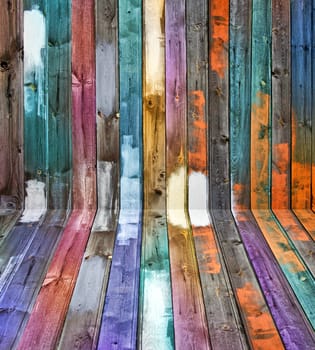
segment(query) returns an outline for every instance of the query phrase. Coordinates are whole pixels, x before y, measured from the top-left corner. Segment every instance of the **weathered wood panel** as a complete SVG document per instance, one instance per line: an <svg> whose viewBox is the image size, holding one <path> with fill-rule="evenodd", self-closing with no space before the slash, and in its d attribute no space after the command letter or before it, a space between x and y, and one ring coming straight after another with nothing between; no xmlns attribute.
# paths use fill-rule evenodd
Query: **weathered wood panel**
<svg viewBox="0 0 315 350"><path fill-rule="evenodd" d="M208 174L207 136L208 132L208 62L209 58L208 47L208 18L209 6L208 1L187 1L186 19L187 37L187 80L188 102L188 150L188 168L189 172L188 205L200 275L212 349L227 349L231 347L238 349L247 349L248 347L230 283L227 277L227 272L221 251L216 240L216 234L208 212L208 191L209 187Z"/></svg>
<svg viewBox="0 0 315 350"><path fill-rule="evenodd" d="M312 91L311 82L312 78L311 45L311 31L312 5L310 1L300 0L302 1L293 0L291 3L291 43L292 47L291 51L292 103L292 160L291 164L292 170L292 185L291 189L292 201L292 209L309 209L311 204L311 119L312 113L311 109L312 101Z"/></svg>
<svg viewBox="0 0 315 350"><path fill-rule="evenodd" d="M290 162L291 152L290 148L291 102L291 89L290 85L291 81L290 64L291 66L290 47L290 3L280 0L272 0L272 7L272 77L272 113L271 117L272 137L272 158L271 201L271 207L274 209L289 209L291 200L290 195L291 185L290 174L291 176Z"/></svg>
<svg viewBox="0 0 315 350"><path fill-rule="evenodd" d="M230 10L231 21L230 38L230 102L231 180L232 208L236 224L240 233L239 244L243 240L246 251L251 260L262 289L258 288L257 283L250 274L246 273L248 283L241 288L254 297L252 301L256 307L262 305L264 312L261 320L250 317L249 310L250 301L244 304L243 293L238 293L239 302L244 310L245 326L249 335L249 340L252 347L275 347L283 348L279 335L271 315L275 315L274 310L278 311L270 302L271 298L267 299L268 305L261 304L263 293L269 293L274 290L268 285L269 276L262 266L269 264L269 270L273 271L274 262L269 261L268 248L262 245L263 240L258 228L254 223L254 218L245 210L250 209L250 114L252 57L251 53L252 33L252 1L236 2L232 0ZM264 332L269 333L269 337L262 340L259 335L259 325L260 320L263 325ZM255 240L250 239L255 234Z"/></svg>
<svg viewBox="0 0 315 350"><path fill-rule="evenodd" d="M291 172L290 163L291 151L290 147L291 135L291 73L290 12L290 3L282 1L276 0L272 2L272 21L273 25L272 38L272 180L271 206L276 217L288 236L290 240L298 250L308 268L314 275L315 269L314 253L315 248L313 243L307 232L303 228L290 210L291 194L290 196L291 184L290 178Z"/></svg>
<svg viewBox="0 0 315 350"><path fill-rule="evenodd" d="M23 158L24 150L22 146L23 140L23 121L20 117L22 113L23 104L22 99L22 41L23 37L22 32L22 1L16 0L7 4L3 4L0 16L1 27L0 34L0 143L0 161L1 165L0 174L0 245L18 218L20 213L16 210L23 207L24 190L23 187Z"/></svg>
<svg viewBox="0 0 315 350"><path fill-rule="evenodd" d="M166 21L166 128L167 150L167 216L169 240L172 284L176 348L194 348L198 345L198 349L210 349L211 347L208 333L206 317L193 242L192 234L187 214L187 176L186 133L187 127L186 123L187 109L186 80L186 53L185 30L185 1L179 0L174 2L167 0L165 9Z"/></svg>
<svg viewBox="0 0 315 350"><path fill-rule="evenodd" d="M244 236L241 225L245 222L234 213L237 224L237 229L234 223L233 217L230 211L212 210L211 212L214 222L215 231L218 237L231 282L241 314L242 319L247 337L247 340L252 348L256 349L272 348L283 349L283 345L269 309L264 298L264 294L259 285L250 261L247 255L248 250L255 253L251 257L253 262L253 256L259 261L260 260L259 253L261 248L252 250L247 248L253 246L252 239L246 241L246 251L243 244ZM245 231L248 237L252 237L255 232L252 228ZM240 237L238 228L242 234L242 238ZM263 276L264 280L267 277Z"/></svg>
<svg viewBox="0 0 315 350"><path fill-rule="evenodd" d="M263 234L278 262L284 274L288 280L311 323L314 323L313 304L312 306L311 296L315 291L312 277L300 260L298 255L294 251L269 210L270 204L270 145L270 131L271 113L270 104L271 82L270 50L271 38L271 14L269 2L257 0L253 2L253 26L252 33L253 37L252 46L252 93L251 132L251 206L253 214L259 225ZM262 35L266 40L261 41Z"/></svg>
<svg viewBox="0 0 315 350"><path fill-rule="evenodd" d="M64 209L68 208L71 202L71 169L72 165L71 152L71 103L70 99L71 91L71 65L70 40L71 0L65 1L47 1L46 15L47 17L47 35L46 39L47 51L47 127L47 170L48 174L47 183L47 207L50 209Z"/></svg>
<svg viewBox="0 0 315 350"><path fill-rule="evenodd" d="M142 24L142 0L128 1L124 0L119 2L119 67L120 75L119 79L120 97L120 212L111 270L102 318L98 348L115 348L129 349L136 347L138 311L139 286L142 219L142 136Z"/></svg>
<svg viewBox="0 0 315 350"><path fill-rule="evenodd" d="M95 110L95 77L94 14L94 0L82 2L73 0L72 5L72 92L73 160L73 203L74 209L53 257L43 284L36 301L35 305L18 346L19 349L32 348L54 348L59 338L76 280L84 250L95 214L96 198L96 169Z"/></svg>
<svg viewBox="0 0 315 350"><path fill-rule="evenodd" d="M65 222L66 210L49 210L45 216L43 223L36 228L35 235L27 238L27 244L25 248L25 252L11 261L13 262L9 265L15 265L13 270L7 281L1 281L0 306L2 311L0 314L0 349L4 350L14 348L29 316L29 311L32 307L36 296L42 284L50 257L55 248L59 237ZM16 229L12 232L19 233Z"/></svg>
<svg viewBox="0 0 315 350"><path fill-rule="evenodd" d="M251 176L251 209L268 209L269 205L270 181L269 173L270 163L270 120L271 102L270 98L271 88L271 13L271 4L270 0L265 1L257 0L253 0L252 5L252 68L251 77L252 81L251 86L251 133L250 156L251 168L250 172Z"/></svg>
<svg viewBox="0 0 315 350"><path fill-rule="evenodd" d="M230 40L229 45L230 61L229 65L230 83L230 138L231 150L230 159L231 189L232 207L236 209L245 209L250 207L250 196L247 195L250 191L250 154L248 151L250 140L250 124L249 120L250 116L250 99L251 55L251 0L230 0Z"/></svg>
<svg viewBox="0 0 315 350"><path fill-rule="evenodd" d="M252 213L248 210L239 210L234 213L240 233L248 255L253 266L257 277L275 323L278 329L286 349L295 349L300 348L311 349L314 343L314 333L309 330L309 326L299 305L295 298L291 288L287 282L278 264L276 263L275 258L254 219ZM262 348L282 348L277 335L277 331L275 327L271 328L268 325L268 316L266 316L263 321L265 331L270 332L271 336L265 339L266 345ZM254 333L253 339L260 339Z"/></svg>
<svg viewBox="0 0 315 350"><path fill-rule="evenodd" d="M24 158L26 189L25 200L25 210L23 214L23 222L36 221L44 214L47 207L47 143L47 81L47 48L48 44L46 39L47 35L47 4L45 0L32 1L31 0L24 2L24 105Z"/></svg>
<svg viewBox="0 0 315 350"><path fill-rule="evenodd" d="M98 209L84 256L82 261L80 270L65 322L61 339L59 343L59 349L95 349L97 345L101 319L109 273L111 265L117 220L118 208L118 201L119 131L118 104L119 100L118 91L118 78L117 55L118 51L117 38L117 0L108 1L98 0L96 4L96 87L97 129L97 162L98 192Z"/></svg>
<svg viewBox="0 0 315 350"><path fill-rule="evenodd" d="M229 118L228 120L229 106L228 102L229 96L229 71L228 67L229 63L229 0L219 0L210 2L209 36L210 50L209 83L209 104L211 107L209 110L209 137L211 141L211 145L209 149L210 163L209 162L211 180L210 183L210 198L209 205L211 209L225 209L230 207L229 154Z"/></svg>
<svg viewBox="0 0 315 350"><path fill-rule="evenodd" d="M300 221L315 241L315 229L314 212L311 211L312 205L312 149L314 142L312 139L312 32L310 29L312 26L312 4L308 1L291 1L291 16L292 20L291 25L291 77L292 100L291 141L292 151L291 168L292 172L291 185L292 208Z"/></svg>
<svg viewBox="0 0 315 350"><path fill-rule="evenodd" d="M0 17L1 26L0 35L0 162L1 166L0 175L0 193L1 203L6 202L6 209L16 209L23 207L23 150L22 146L23 138L23 121L21 117L23 105L22 100L22 43L23 39L22 28L23 24L22 17L22 13L23 5L21 0L15 0L8 2L3 2ZM12 203L14 203L14 207L12 208ZM3 212L0 211L1 217Z"/></svg>
<svg viewBox="0 0 315 350"><path fill-rule="evenodd" d="M144 172L144 208L140 292L140 312L138 332L139 336L138 345L140 349L174 349L174 333L170 273L166 213L166 189L165 138L165 34L164 27L165 23L164 12L165 0L154 1L144 0L143 7L144 52L143 73L143 108Z"/></svg>

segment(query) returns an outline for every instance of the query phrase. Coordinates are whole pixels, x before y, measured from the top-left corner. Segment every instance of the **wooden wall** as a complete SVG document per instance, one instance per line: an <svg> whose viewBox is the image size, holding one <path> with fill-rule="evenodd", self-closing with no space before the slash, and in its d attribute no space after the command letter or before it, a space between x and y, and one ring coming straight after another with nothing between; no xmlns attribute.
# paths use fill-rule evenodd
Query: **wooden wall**
<svg viewBox="0 0 315 350"><path fill-rule="evenodd" d="M297 349L310 350L315 348L315 196L315 115L314 111L315 29L314 3L310 0L197 0L23 0L1 1L0 61L0 349L228 349Z"/></svg>

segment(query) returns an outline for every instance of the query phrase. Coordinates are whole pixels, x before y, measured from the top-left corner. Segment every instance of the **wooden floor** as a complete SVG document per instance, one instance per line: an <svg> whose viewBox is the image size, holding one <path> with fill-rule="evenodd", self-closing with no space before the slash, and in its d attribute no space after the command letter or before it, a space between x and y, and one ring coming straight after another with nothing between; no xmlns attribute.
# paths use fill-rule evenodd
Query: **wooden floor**
<svg viewBox="0 0 315 350"><path fill-rule="evenodd" d="M315 7L311 0L168 0L13 0L0 2L0 220L0 350L92 349L125 350L137 349L218 350L315 350L315 151Z"/></svg>

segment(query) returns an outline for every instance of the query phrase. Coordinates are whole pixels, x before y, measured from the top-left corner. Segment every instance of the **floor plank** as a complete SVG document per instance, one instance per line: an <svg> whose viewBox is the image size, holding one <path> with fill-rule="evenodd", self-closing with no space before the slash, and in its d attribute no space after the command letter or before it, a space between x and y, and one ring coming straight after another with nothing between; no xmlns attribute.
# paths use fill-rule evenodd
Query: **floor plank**
<svg viewBox="0 0 315 350"><path fill-rule="evenodd" d="M314 342L314 333L312 332L303 312L273 255L256 222L250 210L234 210L233 213L244 245L247 253L255 272L271 312L272 316L279 331L286 349L297 349L299 348L312 349ZM268 347L272 347L271 343Z"/></svg>
<svg viewBox="0 0 315 350"><path fill-rule="evenodd" d="M28 237L28 241L22 255L16 259L14 269L8 281L1 281L0 308L2 311L0 314L0 349L9 349L13 348L23 330L29 316L29 310L31 310L37 294L42 283L51 257L56 247L67 218L67 214L66 210L51 210L47 212L42 223L37 226L32 237ZM13 231L15 235L19 232Z"/></svg>
<svg viewBox="0 0 315 350"><path fill-rule="evenodd" d="M248 257L232 215L230 211L212 210L211 215L213 219L215 230L225 261L236 298L241 315L248 341L253 349L265 349L269 348L284 349L282 342L263 293L257 280L255 272Z"/></svg>

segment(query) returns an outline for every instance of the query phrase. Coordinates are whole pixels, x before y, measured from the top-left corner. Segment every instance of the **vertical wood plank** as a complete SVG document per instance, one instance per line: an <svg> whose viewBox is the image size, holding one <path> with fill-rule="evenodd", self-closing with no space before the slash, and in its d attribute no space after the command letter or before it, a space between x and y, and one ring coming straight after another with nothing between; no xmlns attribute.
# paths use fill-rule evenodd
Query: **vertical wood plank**
<svg viewBox="0 0 315 350"><path fill-rule="evenodd" d="M291 57L292 95L292 165L291 163L292 171L292 209L309 209L311 202L311 103L312 99L311 78L311 15L311 1L299 1L293 0L291 3L291 42L292 46Z"/></svg>
<svg viewBox="0 0 315 350"><path fill-rule="evenodd" d="M291 172L292 170L291 187L292 207L296 215L302 224L309 233L314 241L315 239L315 232L314 213L312 210L312 149L314 142L312 140L312 29L312 2L308 1L291 1L291 15L292 19L291 26L291 65L292 77L291 81L292 97L291 125L292 129L291 141L292 151Z"/></svg>
<svg viewBox="0 0 315 350"><path fill-rule="evenodd" d="M46 11L47 15L47 118L47 169L48 173L47 186L47 207L50 209L67 209L71 203L70 193L71 187L71 169L72 165L71 152L71 103L70 99L71 91L71 66L70 43L71 4L70 1L58 1L48 2Z"/></svg>
<svg viewBox="0 0 315 350"><path fill-rule="evenodd" d="M208 132L208 62L209 58L208 45L208 16L209 8L208 1L187 1L186 19L187 23L187 79L188 101L188 150L189 190L188 196L189 211L203 292L211 344L214 349L227 349L231 347L238 349L247 349L247 345L231 286L227 278L227 272L221 250L217 243L216 234L208 212L208 200L207 196L209 187L208 174L207 140Z"/></svg>
<svg viewBox="0 0 315 350"><path fill-rule="evenodd" d="M186 119L187 115L186 74L185 8L185 1L179 0L173 1L167 0L165 9L166 21L166 128L167 150L167 220L168 224L171 268L176 348L194 348L198 345L198 349L211 349L208 332L206 317L194 248L192 234L187 215L187 178L186 133L187 127Z"/></svg>
<svg viewBox="0 0 315 350"><path fill-rule="evenodd" d="M226 209L230 207L230 197L229 142L229 122L228 120L229 106L228 100L229 96L229 71L228 67L229 61L229 51L228 47L229 43L229 0L210 1L209 37L210 41L209 94L209 103L211 107L209 110L209 132L211 143L211 147L209 148L210 160L209 166L211 179L210 184L210 202L209 204L211 209Z"/></svg>
<svg viewBox="0 0 315 350"><path fill-rule="evenodd" d="M270 98L271 88L271 73L270 69L271 59L271 13L270 9L271 5L271 1L252 0L252 72L251 101L252 105L251 112L251 145L250 149L251 157L251 209L268 209L269 205L270 181L269 175L270 163L269 146L270 148L270 120L271 102Z"/></svg>
<svg viewBox="0 0 315 350"><path fill-rule="evenodd" d="M83 253L85 248L95 214L96 198L96 171L95 108L95 81L94 0L88 0L83 3L75 0L72 3L72 119L73 133L72 137L73 143L73 210L55 253L36 301L35 305L18 346L19 349L34 348L54 348L59 338L76 280Z"/></svg>
<svg viewBox="0 0 315 350"><path fill-rule="evenodd" d="M139 284L142 219L142 129L142 0L129 1L123 0L119 2L119 64L120 74L119 78L120 88L120 212L111 270L102 318L98 348L118 348L127 349L136 347L138 312Z"/></svg>
<svg viewBox="0 0 315 350"><path fill-rule="evenodd" d="M0 161L1 165L0 176L0 196L16 197L16 202L17 208L22 208L23 192L23 151L22 147L23 135L23 122L21 116L23 103L22 105L22 41L23 37L22 32L23 23L22 18L22 2L19 0L15 0L8 3L3 3L1 14L0 49L0 130ZM7 197L9 205L10 200Z"/></svg>
<svg viewBox="0 0 315 350"><path fill-rule="evenodd" d="M24 2L24 51L25 55L24 64L24 159L26 188L25 201L25 209L22 220L25 222L34 222L38 221L45 211L47 207L47 131L47 27L47 5L44 0L32 1ZM37 38L36 42L33 37Z"/></svg>
<svg viewBox="0 0 315 350"><path fill-rule="evenodd" d="M23 186L23 150L22 146L23 140L23 119L21 118L23 105L22 100L22 41L23 37L22 32L23 23L22 18L22 1L16 0L3 5L0 17L1 26L0 35L0 133L0 161L1 165L0 176L0 243L10 230L18 215L17 209L21 209L23 206L24 191Z"/></svg>
<svg viewBox="0 0 315 350"><path fill-rule="evenodd" d="M290 83L291 79L290 66L291 61L290 56L290 3L280 0L273 0L272 3L272 94L272 116L271 121L272 125L272 177L271 200L271 207L274 209L289 209L291 200L290 195L291 184L290 177L290 159L291 155L290 148L290 131L291 119L290 115L291 109L291 92Z"/></svg>
<svg viewBox="0 0 315 350"><path fill-rule="evenodd" d="M118 52L117 33L117 0L106 1L97 0L95 9L96 17L96 87L97 127L97 145L98 209L88 243L85 251L80 270L65 322L61 339L59 343L59 349L70 349L74 348L89 349L96 348L98 340L99 331L106 290L112 258L118 211L119 140L118 95L118 75L117 56Z"/></svg>
<svg viewBox="0 0 315 350"><path fill-rule="evenodd" d="M229 72L230 76L230 131L231 153L230 157L231 169L231 190L232 206L235 210L246 209L250 208L250 197L248 194L250 191L250 152L247 151L249 147L250 139L250 92L251 62L251 0L243 0L239 1L231 0L230 5L230 68Z"/></svg>
<svg viewBox="0 0 315 350"><path fill-rule="evenodd" d="M170 275L166 213L166 189L165 136L165 21L164 12L165 0L154 1L145 0L143 6L144 53L143 72L143 111L144 169L144 210L141 266L140 313L138 332L139 336L138 345L140 349L156 349L161 347L165 349L174 349L174 332Z"/></svg>

